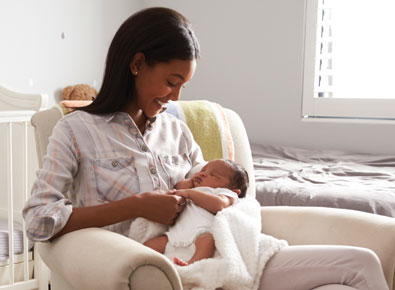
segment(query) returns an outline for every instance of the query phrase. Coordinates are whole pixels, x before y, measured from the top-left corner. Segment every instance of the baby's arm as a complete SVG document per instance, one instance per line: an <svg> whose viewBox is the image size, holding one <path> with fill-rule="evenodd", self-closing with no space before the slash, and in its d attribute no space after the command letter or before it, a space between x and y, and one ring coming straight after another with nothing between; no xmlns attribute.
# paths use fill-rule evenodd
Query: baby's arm
<svg viewBox="0 0 395 290"><path fill-rule="evenodd" d="M222 194L218 194L216 195L208 193L203 192L195 189L180 189L182 190L177 190L175 194L191 200L198 206L199 206L214 214L226 207L230 206L233 202L233 198Z"/></svg>
<svg viewBox="0 0 395 290"><path fill-rule="evenodd" d="M187 179L185 179L180 181L180 182L177 183L175 188L178 189L190 189L194 187L193 184L193 182L191 178Z"/></svg>

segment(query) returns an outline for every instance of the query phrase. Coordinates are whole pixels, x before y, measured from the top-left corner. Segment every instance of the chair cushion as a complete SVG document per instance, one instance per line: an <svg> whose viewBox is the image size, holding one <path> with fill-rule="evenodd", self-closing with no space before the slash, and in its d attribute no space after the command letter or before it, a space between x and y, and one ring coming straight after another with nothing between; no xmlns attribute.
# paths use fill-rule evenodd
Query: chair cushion
<svg viewBox="0 0 395 290"><path fill-rule="evenodd" d="M186 123L190 129L196 141L202 149L202 152L205 160L209 161L210 160L224 158L234 160L234 145L228 120L223 108L219 104L203 100L199 100L197 101L186 101L172 102L168 104L166 112L175 116Z"/></svg>

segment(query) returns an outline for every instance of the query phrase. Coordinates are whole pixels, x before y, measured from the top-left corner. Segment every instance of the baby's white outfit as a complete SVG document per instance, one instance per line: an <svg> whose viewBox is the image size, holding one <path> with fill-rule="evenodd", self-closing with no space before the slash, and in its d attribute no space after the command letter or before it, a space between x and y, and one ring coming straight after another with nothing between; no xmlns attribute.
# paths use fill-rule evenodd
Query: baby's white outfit
<svg viewBox="0 0 395 290"><path fill-rule="evenodd" d="M168 240L164 254L172 260L176 256L184 260L189 260L193 255L196 249L195 246L195 241L198 236L204 233L210 233L214 215L208 211L196 205L189 199L185 208L178 218L174 226L171 226L166 233ZM228 196L233 198L235 204L238 200L238 198L236 193L226 188L196 187L195 190L217 195L220 194Z"/></svg>

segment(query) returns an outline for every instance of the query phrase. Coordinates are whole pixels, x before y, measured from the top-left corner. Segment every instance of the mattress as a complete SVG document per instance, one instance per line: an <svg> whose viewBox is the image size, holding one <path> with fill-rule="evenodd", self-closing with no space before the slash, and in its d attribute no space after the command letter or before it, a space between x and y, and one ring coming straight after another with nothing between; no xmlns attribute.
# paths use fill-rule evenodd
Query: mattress
<svg viewBox="0 0 395 290"><path fill-rule="evenodd" d="M9 273L10 269L9 260L9 242L8 223L7 219L0 218L0 286L9 284ZM24 273L23 246L23 235L22 226L19 222L14 222L14 229L13 233L14 237L14 278L16 282L24 281ZM30 250L28 254L29 272L29 278L31 279L33 275L33 254ZM33 245L34 244L29 242L28 248L31 250Z"/></svg>
<svg viewBox="0 0 395 290"><path fill-rule="evenodd" d="M0 261L3 261L7 259L9 255L9 240L8 225L8 221L5 219L0 219ZM13 232L14 240L14 254L21 254L23 251L23 235L22 226L19 222L14 222L14 228ZM29 247L27 248L31 249L32 247L32 243L29 243Z"/></svg>
<svg viewBox="0 0 395 290"><path fill-rule="evenodd" d="M23 255L21 254L17 254L19 255L14 255L14 278L15 282L19 282L24 281L24 268ZM9 261L10 260L7 259L0 261L0 286L2 286L10 284L9 280L10 276L9 272L10 270ZM31 250L28 254L29 272L29 279L33 279L33 269L34 265L33 258L33 254Z"/></svg>
<svg viewBox="0 0 395 290"><path fill-rule="evenodd" d="M391 217L395 217L395 156L373 155L355 154L338 151L308 150L275 146L267 146L259 144L251 144L255 172L257 200L264 206L313 206L352 209Z"/></svg>

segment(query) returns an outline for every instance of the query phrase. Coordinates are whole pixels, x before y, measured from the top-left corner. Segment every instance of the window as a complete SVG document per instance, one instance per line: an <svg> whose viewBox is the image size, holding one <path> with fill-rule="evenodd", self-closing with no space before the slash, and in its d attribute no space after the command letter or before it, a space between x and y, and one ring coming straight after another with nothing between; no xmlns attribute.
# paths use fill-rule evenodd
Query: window
<svg viewBox="0 0 395 290"><path fill-rule="evenodd" d="M395 37L395 19L392 14L395 9L395 0L306 0L305 49L302 114L304 118L355 118L378 119L395 119Z"/></svg>

